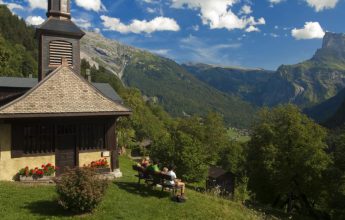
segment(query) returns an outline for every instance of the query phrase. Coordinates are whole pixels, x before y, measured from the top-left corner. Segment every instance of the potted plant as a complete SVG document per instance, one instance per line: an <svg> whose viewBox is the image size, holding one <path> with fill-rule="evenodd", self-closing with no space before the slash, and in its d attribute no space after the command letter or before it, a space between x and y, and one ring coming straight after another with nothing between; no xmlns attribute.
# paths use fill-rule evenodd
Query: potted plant
<svg viewBox="0 0 345 220"><path fill-rule="evenodd" d="M57 168L50 163L46 164L44 164L40 167L42 168L35 167L34 169L29 169L28 165L24 168L20 169L18 173L19 179L22 182L50 182L54 176Z"/></svg>
<svg viewBox="0 0 345 220"><path fill-rule="evenodd" d="M108 173L111 171L109 165L109 164L106 158L102 159L101 159L97 161L92 161L89 166L89 167L93 168L96 172L101 174Z"/></svg>

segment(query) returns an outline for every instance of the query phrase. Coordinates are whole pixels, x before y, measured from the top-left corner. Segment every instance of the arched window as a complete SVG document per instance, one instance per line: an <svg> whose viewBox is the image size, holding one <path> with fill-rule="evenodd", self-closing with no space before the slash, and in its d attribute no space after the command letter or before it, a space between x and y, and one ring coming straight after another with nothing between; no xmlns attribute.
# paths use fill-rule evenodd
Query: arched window
<svg viewBox="0 0 345 220"><path fill-rule="evenodd" d="M69 65L72 66L73 64L73 49L72 44L66 41L58 40L54 40L56 41L51 41L49 44L49 66L57 66L61 65L63 56L64 57L67 58Z"/></svg>

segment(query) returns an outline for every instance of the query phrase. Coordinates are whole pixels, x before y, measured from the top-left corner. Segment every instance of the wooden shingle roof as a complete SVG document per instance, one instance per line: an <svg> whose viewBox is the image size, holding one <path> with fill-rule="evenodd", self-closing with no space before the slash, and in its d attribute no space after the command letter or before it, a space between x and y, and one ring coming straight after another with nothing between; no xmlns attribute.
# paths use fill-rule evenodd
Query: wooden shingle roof
<svg viewBox="0 0 345 220"><path fill-rule="evenodd" d="M17 88L26 89L28 90L32 88L39 83L37 78L29 78L9 77L0 77L0 88ZM107 97L114 101L118 102L123 103L122 99L111 86L107 83L97 83L93 82L92 85L98 89L100 91Z"/></svg>
<svg viewBox="0 0 345 220"><path fill-rule="evenodd" d="M0 118L15 118L38 117L52 117L75 116L109 115L127 115L132 114L130 110L119 103L103 95L99 90L78 74L76 74L69 66L61 66L30 90L26 94L15 100L0 108Z"/></svg>

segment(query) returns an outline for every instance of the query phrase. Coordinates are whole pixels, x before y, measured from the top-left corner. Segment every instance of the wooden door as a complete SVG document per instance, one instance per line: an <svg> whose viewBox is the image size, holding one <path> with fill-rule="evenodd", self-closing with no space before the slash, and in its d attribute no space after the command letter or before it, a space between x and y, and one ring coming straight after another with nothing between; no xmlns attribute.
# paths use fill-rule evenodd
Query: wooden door
<svg viewBox="0 0 345 220"><path fill-rule="evenodd" d="M73 168L77 165L76 160L77 162L76 141L76 127L73 125L58 125L56 131L56 165L58 168L56 175L58 176L65 172L67 168Z"/></svg>

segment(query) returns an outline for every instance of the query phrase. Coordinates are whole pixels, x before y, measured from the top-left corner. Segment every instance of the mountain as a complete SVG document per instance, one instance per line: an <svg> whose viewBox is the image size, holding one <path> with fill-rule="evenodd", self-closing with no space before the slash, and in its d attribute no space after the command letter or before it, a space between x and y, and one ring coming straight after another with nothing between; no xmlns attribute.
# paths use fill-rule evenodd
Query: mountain
<svg viewBox="0 0 345 220"><path fill-rule="evenodd" d="M261 105L261 98L262 90L268 83L274 74L274 71L270 71L261 69L252 69L236 67L221 67L212 65L202 64L197 64L189 63L182 66L200 80L223 92L241 97L243 99L256 105Z"/></svg>
<svg viewBox="0 0 345 220"><path fill-rule="evenodd" d="M343 89L335 96L319 104L309 108L307 108L303 110L305 114L312 118L316 121L320 123L324 123L328 120L334 115L335 115L337 111L341 106L345 100L345 89Z"/></svg>
<svg viewBox="0 0 345 220"><path fill-rule="evenodd" d="M88 32L82 40L81 45L82 57L95 65L100 65L111 71L120 78L126 86L138 88L149 100L156 101L164 107L164 109L174 116L193 115L193 114L204 115L210 111L215 111L223 114L226 122L232 126L241 128L249 126L255 110L250 104L233 95L226 94L206 84L195 77L174 61L166 58L155 55L149 52L124 45L116 41L107 39L98 34Z"/></svg>
<svg viewBox="0 0 345 220"><path fill-rule="evenodd" d="M321 49L318 49L314 56L309 60L295 65L283 65L279 67L276 74L269 83L276 85L285 82L286 87L275 87L273 91L268 91L263 94L263 104L274 105L281 103L290 102L303 107L310 106L326 100L334 96L345 87L345 34L328 33L325 34L325 35Z"/></svg>
<svg viewBox="0 0 345 220"><path fill-rule="evenodd" d="M343 101L339 108L337 110L327 121L323 123L326 127L331 128L335 128L340 127L345 125L345 99L343 99Z"/></svg>
<svg viewBox="0 0 345 220"><path fill-rule="evenodd" d="M334 96L345 87L345 34L328 33L324 36L322 48L317 50L315 54L311 59L295 65L281 65L276 72L267 71L259 69L243 69L218 67L203 65L185 65L185 68L194 74L197 78L222 91L239 96L252 103L261 106L265 105L272 106L284 103L293 103L303 107L309 107L324 101Z"/></svg>

